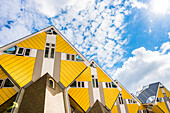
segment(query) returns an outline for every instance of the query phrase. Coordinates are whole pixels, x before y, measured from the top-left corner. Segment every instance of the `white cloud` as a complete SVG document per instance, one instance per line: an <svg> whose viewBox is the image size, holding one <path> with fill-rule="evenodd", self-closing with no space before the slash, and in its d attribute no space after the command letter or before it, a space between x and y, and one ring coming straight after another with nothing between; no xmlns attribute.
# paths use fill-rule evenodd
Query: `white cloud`
<svg viewBox="0 0 170 113"><path fill-rule="evenodd" d="M169 37L168 37L170 40L170 33L169 31L168 34Z"/></svg>
<svg viewBox="0 0 170 113"><path fill-rule="evenodd" d="M135 90L140 86L147 85L151 83L160 81L161 82L167 87L170 87L170 82L169 84L170 76L170 53L164 54L158 51L153 51L147 50L143 47L136 49L131 53L135 56L129 58L127 61L125 61L122 67L123 68L118 68L113 77L114 78L116 78L122 82L127 88L128 89L134 93L135 93ZM169 42L168 43L169 45Z"/></svg>
<svg viewBox="0 0 170 113"><path fill-rule="evenodd" d="M165 44L164 42L160 48L161 53L164 54L169 50L170 50L170 42L166 42Z"/></svg>
<svg viewBox="0 0 170 113"><path fill-rule="evenodd" d="M147 5L143 3L136 0L131 0L133 9L135 7L139 9L143 8L147 9L149 7Z"/></svg>

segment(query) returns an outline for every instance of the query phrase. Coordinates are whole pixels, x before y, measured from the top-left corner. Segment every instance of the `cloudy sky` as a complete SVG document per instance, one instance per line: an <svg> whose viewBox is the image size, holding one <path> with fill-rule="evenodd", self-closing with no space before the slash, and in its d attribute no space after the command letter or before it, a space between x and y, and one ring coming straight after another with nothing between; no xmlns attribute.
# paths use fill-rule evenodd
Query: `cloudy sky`
<svg viewBox="0 0 170 113"><path fill-rule="evenodd" d="M134 93L137 88L144 85L158 81L162 82L170 90L170 18L170 0L1 0L0 5L0 46L1 46L35 32L51 25L54 25L88 60L94 59L113 79L118 79L129 91Z"/></svg>

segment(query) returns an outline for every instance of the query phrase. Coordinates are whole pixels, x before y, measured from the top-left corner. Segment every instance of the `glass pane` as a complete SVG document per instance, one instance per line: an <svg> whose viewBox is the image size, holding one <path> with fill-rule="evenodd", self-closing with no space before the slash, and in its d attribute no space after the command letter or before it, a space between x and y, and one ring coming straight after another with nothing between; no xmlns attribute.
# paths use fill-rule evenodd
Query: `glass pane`
<svg viewBox="0 0 170 113"><path fill-rule="evenodd" d="M72 57L73 62L75 58L73 54Z"/></svg>
<svg viewBox="0 0 170 113"><path fill-rule="evenodd" d="M19 48L18 53L19 54L23 54L23 52L24 48Z"/></svg>
<svg viewBox="0 0 170 113"><path fill-rule="evenodd" d="M112 81L112 88L117 88L117 87Z"/></svg>
<svg viewBox="0 0 170 113"><path fill-rule="evenodd" d="M54 48L51 48L51 58L54 58Z"/></svg>
<svg viewBox="0 0 170 113"><path fill-rule="evenodd" d="M95 87L94 79L92 79L93 87Z"/></svg>
<svg viewBox="0 0 170 113"><path fill-rule="evenodd" d="M92 75L92 78L94 78L94 75Z"/></svg>
<svg viewBox="0 0 170 113"><path fill-rule="evenodd" d="M46 42L46 46L49 46L51 44L47 43Z"/></svg>
<svg viewBox="0 0 170 113"><path fill-rule="evenodd" d="M109 83L109 88L111 88L111 83Z"/></svg>
<svg viewBox="0 0 170 113"><path fill-rule="evenodd" d="M54 88L52 87L55 87L53 85L53 81L51 80L49 80L50 87Z"/></svg>
<svg viewBox="0 0 170 113"><path fill-rule="evenodd" d="M106 83L106 88L108 88L108 83Z"/></svg>
<svg viewBox="0 0 170 113"><path fill-rule="evenodd" d="M78 87L80 87L80 82L78 82Z"/></svg>
<svg viewBox="0 0 170 113"><path fill-rule="evenodd" d="M25 56L29 56L30 52L30 49L26 49Z"/></svg>
<svg viewBox="0 0 170 113"><path fill-rule="evenodd" d="M67 60L70 60L70 56L71 55L67 54Z"/></svg>
<svg viewBox="0 0 170 113"><path fill-rule="evenodd" d="M82 82L82 87L84 87L84 82Z"/></svg>
<svg viewBox="0 0 170 113"><path fill-rule="evenodd" d="M96 79L96 86L98 89L98 79Z"/></svg>
<svg viewBox="0 0 170 113"><path fill-rule="evenodd" d="M3 80L0 80L0 87L1 85Z"/></svg>
<svg viewBox="0 0 170 113"><path fill-rule="evenodd" d="M45 52L45 57L48 58L49 49L50 48L46 47Z"/></svg>
<svg viewBox="0 0 170 113"><path fill-rule="evenodd" d="M10 54L15 54L16 52L17 46L15 46L13 47L8 49L2 52Z"/></svg>
<svg viewBox="0 0 170 113"><path fill-rule="evenodd" d="M11 81L7 78L5 81L4 87L13 87L14 86Z"/></svg>
<svg viewBox="0 0 170 113"><path fill-rule="evenodd" d="M85 61L78 55L76 55L76 61Z"/></svg>
<svg viewBox="0 0 170 113"><path fill-rule="evenodd" d="M76 81L75 81L69 86L72 87L76 87Z"/></svg>
<svg viewBox="0 0 170 113"><path fill-rule="evenodd" d="M58 35L57 34L54 30L53 33L54 35Z"/></svg>
<svg viewBox="0 0 170 113"><path fill-rule="evenodd" d="M52 47L55 47L55 44L52 44Z"/></svg>

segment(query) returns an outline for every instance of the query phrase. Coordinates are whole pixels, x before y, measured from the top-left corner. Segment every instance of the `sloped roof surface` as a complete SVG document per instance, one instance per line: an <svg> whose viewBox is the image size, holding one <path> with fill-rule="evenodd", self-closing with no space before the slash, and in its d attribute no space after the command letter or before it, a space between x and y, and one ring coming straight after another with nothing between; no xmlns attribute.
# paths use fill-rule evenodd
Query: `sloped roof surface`
<svg viewBox="0 0 170 113"><path fill-rule="evenodd" d="M159 82L151 84L150 84L148 88L142 91L137 98L143 103L146 103L147 99L152 96L156 96L159 84Z"/></svg>

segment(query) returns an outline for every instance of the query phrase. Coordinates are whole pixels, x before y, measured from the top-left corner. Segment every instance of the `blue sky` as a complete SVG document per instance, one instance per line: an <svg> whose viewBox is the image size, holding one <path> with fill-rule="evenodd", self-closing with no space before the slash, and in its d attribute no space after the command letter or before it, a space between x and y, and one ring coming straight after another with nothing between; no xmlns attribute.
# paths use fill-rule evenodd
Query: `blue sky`
<svg viewBox="0 0 170 113"><path fill-rule="evenodd" d="M0 46L1 46L35 32L51 25L53 25L64 34L63 35L89 60L94 59L113 79L117 79L129 90L134 93L139 86L141 86L158 81L162 82L166 86L170 89L170 18L170 0L61 0L14 0L4 0L0 2Z"/></svg>

